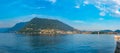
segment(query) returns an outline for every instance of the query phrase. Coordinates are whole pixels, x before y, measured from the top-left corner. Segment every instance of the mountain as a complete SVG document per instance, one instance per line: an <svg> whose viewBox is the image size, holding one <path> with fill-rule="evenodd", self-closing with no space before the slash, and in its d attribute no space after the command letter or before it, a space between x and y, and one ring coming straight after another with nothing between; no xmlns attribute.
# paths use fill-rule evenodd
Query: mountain
<svg viewBox="0 0 120 53"><path fill-rule="evenodd" d="M111 30L102 30L99 32L114 32Z"/></svg>
<svg viewBox="0 0 120 53"><path fill-rule="evenodd" d="M4 33L9 29L11 28L0 28L0 33Z"/></svg>
<svg viewBox="0 0 120 53"><path fill-rule="evenodd" d="M119 30L114 31L120 33L120 30Z"/></svg>
<svg viewBox="0 0 120 53"><path fill-rule="evenodd" d="M102 30L98 31L92 31L91 35L92 34L99 34L97 33L102 34L114 34L114 31L110 30Z"/></svg>
<svg viewBox="0 0 120 53"><path fill-rule="evenodd" d="M23 28L27 23L28 22L22 22L18 23L14 26L13 27L8 29L6 32L16 32Z"/></svg>
<svg viewBox="0 0 120 53"><path fill-rule="evenodd" d="M34 18L25 25L27 26L25 26L20 30L19 31L20 33L24 33L22 32L27 33L40 32L40 30L47 29L51 29L65 31L72 31L76 30L72 27L58 20L51 19L39 18L35 17L37 18Z"/></svg>

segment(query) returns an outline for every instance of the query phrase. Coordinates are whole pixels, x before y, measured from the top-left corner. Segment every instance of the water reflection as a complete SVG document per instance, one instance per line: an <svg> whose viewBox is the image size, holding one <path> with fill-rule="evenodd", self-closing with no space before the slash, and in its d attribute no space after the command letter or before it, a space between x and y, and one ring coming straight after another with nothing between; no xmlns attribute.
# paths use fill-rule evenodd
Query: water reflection
<svg viewBox="0 0 120 53"><path fill-rule="evenodd" d="M58 45L65 42L65 39L61 37L63 37L67 35L62 35L48 36L44 36L40 35L38 36L26 36L27 41L28 39L28 43L31 49L32 47L32 50L37 50L49 52L49 51L56 52L54 51L58 52L56 51L64 49L64 48L57 47Z"/></svg>
<svg viewBox="0 0 120 53"><path fill-rule="evenodd" d="M0 51L4 51L3 53L7 51L9 53L104 53L108 52L109 53L114 53L115 45L114 36L112 35L98 35L100 36L94 35L85 35L81 34L71 35L57 35L53 36L39 35L40 36L34 35L30 36L26 35L14 34L0 34Z"/></svg>

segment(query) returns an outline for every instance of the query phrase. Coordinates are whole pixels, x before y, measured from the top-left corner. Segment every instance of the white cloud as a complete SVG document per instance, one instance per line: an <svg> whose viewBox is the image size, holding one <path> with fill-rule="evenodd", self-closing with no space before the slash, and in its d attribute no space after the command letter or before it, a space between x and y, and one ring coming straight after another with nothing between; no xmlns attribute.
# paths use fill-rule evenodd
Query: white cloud
<svg viewBox="0 0 120 53"><path fill-rule="evenodd" d="M100 15L101 16L105 16L107 14L104 12L100 12L99 16Z"/></svg>
<svg viewBox="0 0 120 53"><path fill-rule="evenodd" d="M76 5L75 8L80 8L80 5Z"/></svg>
<svg viewBox="0 0 120 53"><path fill-rule="evenodd" d="M112 0L115 2L119 5L120 5L120 0Z"/></svg>
<svg viewBox="0 0 120 53"><path fill-rule="evenodd" d="M25 4L23 4L22 7L32 9L38 9L47 8L45 7L35 7Z"/></svg>
<svg viewBox="0 0 120 53"><path fill-rule="evenodd" d="M114 17L120 17L120 0L85 0L82 2L83 4L82 5L90 5L88 4L92 5L96 6L95 7L101 11L100 14L101 16L105 16L107 14ZM79 3L81 6L81 2Z"/></svg>
<svg viewBox="0 0 120 53"><path fill-rule="evenodd" d="M101 19L101 21L105 19L103 18L99 18L100 21Z"/></svg>
<svg viewBox="0 0 120 53"><path fill-rule="evenodd" d="M90 3L86 0L87 1L82 2L87 5L88 4Z"/></svg>
<svg viewBox="0 0 120 53"><path fill-rule="evenodd" d="M86 23L84 21L80 20L75 20L72 22L79 23Z"/></svg>
<svg viewBox="0 0 120 53"><path fill-rule="evenodd" d="M56 4L56 0L47 0L50 2L54 4L55 2Z"/></svg>

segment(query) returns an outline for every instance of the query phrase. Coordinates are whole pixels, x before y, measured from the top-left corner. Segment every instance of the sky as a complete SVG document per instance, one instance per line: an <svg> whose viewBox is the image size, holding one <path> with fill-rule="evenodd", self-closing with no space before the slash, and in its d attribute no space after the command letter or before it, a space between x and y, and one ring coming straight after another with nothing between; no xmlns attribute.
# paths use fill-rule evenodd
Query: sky
<svg viewBox="0 0 120 53"><path fill-rule="evenodd" d="M30 20L35 17L46 18L53 19L57 19L77 29L82 30L108 30L106 29L115 30L120 29L120 0L0 0L0 28L12 27L13 26L17 23L22 22L26 22Z"/></svg>

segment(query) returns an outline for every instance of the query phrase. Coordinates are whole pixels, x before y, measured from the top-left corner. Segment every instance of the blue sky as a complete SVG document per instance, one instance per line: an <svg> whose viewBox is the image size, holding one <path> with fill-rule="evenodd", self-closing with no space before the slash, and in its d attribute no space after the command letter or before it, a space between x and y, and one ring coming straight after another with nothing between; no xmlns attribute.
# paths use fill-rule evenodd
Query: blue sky
<svg viewBox="0 0 120 53"><path fill-rule="evenodd" d="M37 17L44 18L57 19L63 22L68 24L69 25L74 27L75 28L82 30L101 30L108 29L113 30L120 29L120 0L28 0L30 1L26 0L0 0L0 28L11 27L15 25L16 23L20 22L24 22L28 21L37 16Z"/></svg>

